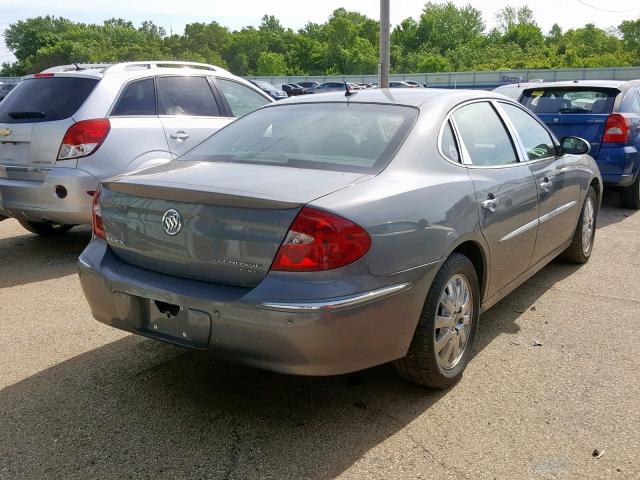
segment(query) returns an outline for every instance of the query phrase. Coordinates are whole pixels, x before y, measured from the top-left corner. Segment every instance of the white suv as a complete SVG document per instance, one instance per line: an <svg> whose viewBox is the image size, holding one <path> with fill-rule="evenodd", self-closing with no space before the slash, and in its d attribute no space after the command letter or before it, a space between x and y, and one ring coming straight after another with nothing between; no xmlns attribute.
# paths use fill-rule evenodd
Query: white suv
<svg viewBox="0 0 640 480"><path fill-rule="evenodd" d="M146 61L101 65L76 65L56 67L26 77L0 104L0 214L16 218L29 231L43 235L49 235L66 231L77 224L90 224L92 196L99 182L112 176L164 163L186 152L235 118L273 101L270 97L250 83L216 66L187 62Z"/></svg>

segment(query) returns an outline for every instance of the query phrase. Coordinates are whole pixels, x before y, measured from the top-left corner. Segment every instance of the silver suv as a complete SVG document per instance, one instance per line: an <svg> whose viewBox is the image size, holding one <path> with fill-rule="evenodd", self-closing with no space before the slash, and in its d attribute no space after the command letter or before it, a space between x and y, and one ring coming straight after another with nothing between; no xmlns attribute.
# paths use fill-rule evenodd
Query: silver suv
<svg viewBox="0 0 640 480"><path fill-rule="evenodd" d="M186 152L235 118L274 101L252 84L216 66L186 62L147 61L101 65L76 65L55 67L25 78L0 105L0 213L18 219L27 230L42 235L49 235L66 231L78 224L90 224L92 197L99 181L125 172L141 170L170 160Z"/></svg>

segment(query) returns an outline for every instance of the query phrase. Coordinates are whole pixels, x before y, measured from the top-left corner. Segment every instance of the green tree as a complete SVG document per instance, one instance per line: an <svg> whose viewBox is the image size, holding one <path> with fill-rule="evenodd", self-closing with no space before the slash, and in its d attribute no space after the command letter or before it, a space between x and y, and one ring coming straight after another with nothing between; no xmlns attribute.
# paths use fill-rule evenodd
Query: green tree
<svg viewBox="0 0 640 480"><path fill-rule="evenodd" d="M418 26L417 37L421 45L438 50L442 55L459 46L468 43L481 36L485 28L485 24L480 11L469 4L458 8L453 2L449 1L445 3L438 3L428 2L423 9Z"/></svg>
<svg viewBox="0 0 640 480"><path fill-rule="evenodd" d="M0 74L17 76L38 71L51 66L71 62L112 62L147 59L192 60L220 65L239 75L374 74L378 69L379 22L357 12L339 8L323 23L310 22L297 31L287 28L274 15L264 15L258 27L249 26L233 31L215 21L188 23L183 33L167 36L164 29L147 20L138 26L124 19L111 19L99 24L86 24L52 16L35 17L15 22L5 30L5 43L16 57L16 62L3 64ZM597 67L640 65L640 18L625 20L613 31L589 25L564 32L557 24L545 35L538 26L530 8L506 6L497 13L497 26L487 32L480 11L470 5L458 6L451 1L428 1L418 19L406 18L393 28L391 40L392 71L407 73L437 71L453 71L534 68Z"/></svg>
<svg viewBox="0 0 640 480"><path fill-rule="evenodd" d="M282 54L271 52L261 52L258 57L257 61L256 74L263 76L282 76L287 74L287 72L285 60Z"/></svg>

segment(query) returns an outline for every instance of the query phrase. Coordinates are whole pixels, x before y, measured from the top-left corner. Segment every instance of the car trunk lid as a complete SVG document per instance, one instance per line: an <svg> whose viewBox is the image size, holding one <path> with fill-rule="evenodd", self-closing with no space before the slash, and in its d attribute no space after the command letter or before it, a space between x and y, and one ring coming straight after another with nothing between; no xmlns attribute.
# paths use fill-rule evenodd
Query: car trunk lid
<svg viewBox="0 0 640 480"><path fill-rule="evenodd" d="M296 215L306 203L368 177L362 174L257 165L247 165L201 162L174 161L170 164L151 169L140 174L124 176L105 183L101 196L101 211L107 242L116 255L130 264L173 275L232 285L252 286L258 284L268 272L274 257Z"/></svg>
<svg viewBox="0 0 640 480"><path fill-rule="evenodd" d="M538 114L539 118L551 129L558 139L569 136L575 136L587 140L592 146L591 155L597 156L601 146L606 124L609 114L579 114L559 113L557 114Z"/></svg>

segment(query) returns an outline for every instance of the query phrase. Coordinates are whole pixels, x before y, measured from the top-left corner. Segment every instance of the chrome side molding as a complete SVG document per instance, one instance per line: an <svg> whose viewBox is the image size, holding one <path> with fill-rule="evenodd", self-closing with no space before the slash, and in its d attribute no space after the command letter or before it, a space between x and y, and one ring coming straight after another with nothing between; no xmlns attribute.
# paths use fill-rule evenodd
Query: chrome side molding
<svg viewBox="0 0 640 480"><path fill-rule="evenodd" d="M503 242L511 239L551 219L576 205L577 201L574 200L563 205L549 212L526 224L511 232L500 239L499 242Z"/></svg>
<svg viewBox="0 0 640 480"><path fill-rule="evenodd" d="M299 312L312 312L328 310L336 310L349 308L359 306L377 300L394 295L411 287L412 283L404 283L373 290L355 295L334 300L328 299L324 301L306 302L294 302L290 303L286 302L280 303L265 302L260 304L261 307L280 311Z"/></svg>

